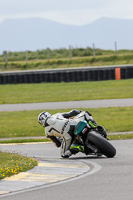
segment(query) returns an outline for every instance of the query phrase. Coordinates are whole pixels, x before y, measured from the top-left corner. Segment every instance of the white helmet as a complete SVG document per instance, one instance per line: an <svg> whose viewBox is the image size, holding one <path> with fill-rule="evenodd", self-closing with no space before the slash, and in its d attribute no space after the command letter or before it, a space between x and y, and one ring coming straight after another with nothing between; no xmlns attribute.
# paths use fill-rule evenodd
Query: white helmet
<svg viewBox="0 0 133 200"><path fill-rule="evenodd" d="M47 112L43 111L43 112L39 114L38 118L38 122L39 122L41 126L45 127L45 123L47 118L52 116L51 115L51 114Z"/></svg>

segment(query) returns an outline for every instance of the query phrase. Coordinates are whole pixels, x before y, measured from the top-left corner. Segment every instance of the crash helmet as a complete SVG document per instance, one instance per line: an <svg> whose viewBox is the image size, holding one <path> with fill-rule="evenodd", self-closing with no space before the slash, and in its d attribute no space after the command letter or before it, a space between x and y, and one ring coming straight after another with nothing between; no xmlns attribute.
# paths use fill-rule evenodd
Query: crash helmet
<svg viewBox="0 0 133 200"><path fill-rule="evenodd" d="M38 121L41 126L45 127L46 121L47 118L51 117L51 114L47 112L44 111L42 112L38 115Z"/></svg>

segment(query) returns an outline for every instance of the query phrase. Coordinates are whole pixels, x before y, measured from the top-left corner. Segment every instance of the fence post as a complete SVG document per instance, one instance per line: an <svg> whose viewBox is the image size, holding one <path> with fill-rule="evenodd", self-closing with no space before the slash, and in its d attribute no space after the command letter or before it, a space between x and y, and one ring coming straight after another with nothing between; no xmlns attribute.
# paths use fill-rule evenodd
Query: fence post
<svg viewBox="0 0 133 200"><path fill-rule="evenodd" d="M115 56L117 56L117 42L115 40Z"/></svg>
<svg viewBox="0 0 133 200"><path fill-rule="evenodd" d="M49 52L49 48L47 48L47 60L49 64L49 59L50 53Z"/></svg>
<svg viewBox="0 0 133 200"><path fill-rule="evenodd" d="M6 51L4 51L5 63L5 70L7 68L8 60L8 52Z"/></svg>
<svg viewBox="0 0 133 200"><path fill-rule="evenodd" d="M93 42L93 56L95 59L95 44Z"/></svg>
<svg viewBox="0 0 133 200"><path fill-rule="evenodd" d="M69 45L69 57L71 63L72 54L71 45Z"/></svg>
<svg viewBox="0 0 133 200"><path fill-rule="evenodd" d="M28 64L28 49L26 52L26 64Z"/></svg>

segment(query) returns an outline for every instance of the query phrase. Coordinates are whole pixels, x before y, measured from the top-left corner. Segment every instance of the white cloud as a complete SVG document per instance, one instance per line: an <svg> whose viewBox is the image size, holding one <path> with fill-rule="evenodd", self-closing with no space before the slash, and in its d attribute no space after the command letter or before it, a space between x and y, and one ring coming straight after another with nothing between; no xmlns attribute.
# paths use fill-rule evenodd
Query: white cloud
<svg viewBox="0 0 133 200"><path fill-rule="evenodd" d="M68 1L64 0L27 0L0 0L0 13L14 13L12 12L18 13L22 12L24 13L31 12L29 13L33 12L38 11L36 12L55 10L73 10L89 8L92 9L90 8L102 7L102 6L107 4L106 0L66 0Z"/></svg>
<svg viewBox="0 0 133 200"><path fill-rule="evenodd" d="M78 25L82 25L90 23L101 17L106 16L104 17L118 18L133 19L133 11L132 13L133 1L131 0L78 0L48 0L50 1L44 0L0 0L0 21L1 21L7 18L14 18L35 17L39 17L54 20L61 23Z"/></svg>

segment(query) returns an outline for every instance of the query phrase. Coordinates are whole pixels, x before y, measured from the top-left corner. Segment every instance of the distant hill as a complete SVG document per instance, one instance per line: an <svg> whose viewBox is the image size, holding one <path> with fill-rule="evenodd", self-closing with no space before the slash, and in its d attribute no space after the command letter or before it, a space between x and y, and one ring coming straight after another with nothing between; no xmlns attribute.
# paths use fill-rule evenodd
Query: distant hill
<svg viewBox="0 0 133 200"><path fill-rule="evenodd" d="M67 25L44 19L36 18L27 18L25 19L8 19L0 24L0 53L4 50L15 51L27 50L31 50L44 49L48 47L52 49L59 48L68 48L70 44L75 47L85 47L89 46L92 47L93 42L97 48L108 49L114 49L114 42L117 42L118 49L133 49L133 20L114 19L108 18L102 18L88 25L80 26Z"/></svg>

